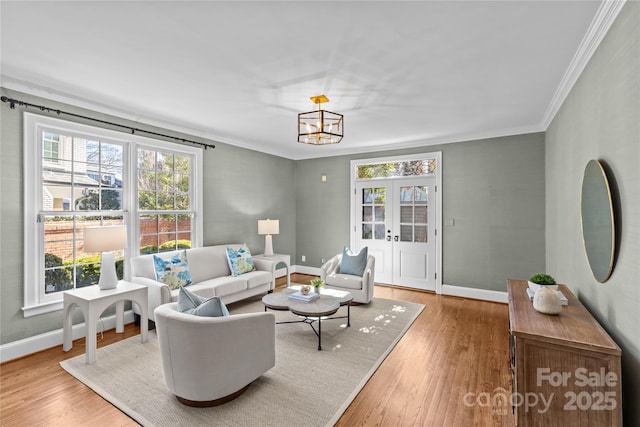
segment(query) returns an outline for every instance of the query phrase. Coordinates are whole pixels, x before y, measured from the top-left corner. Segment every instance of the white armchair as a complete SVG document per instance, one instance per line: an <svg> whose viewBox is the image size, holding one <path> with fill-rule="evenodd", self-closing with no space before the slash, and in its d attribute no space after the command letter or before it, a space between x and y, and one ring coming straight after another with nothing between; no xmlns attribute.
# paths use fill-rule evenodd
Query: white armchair
<svg viewBox="0 0 640 427"><path fill-rule="evenodd" d="M228 402L243 393L253 381L275 366L275 314L263 312L216 317L204 317L178 312L176 303L167 303L155 309L156 328L165 381L168 388L182 404L193 406L213 406Z"/></svg>
<svg viewBox="0 0 640 427"><path fill-rule="evenodd" d="M373 297L374 285L375 259L371 254L367 258L366 266L362 277L349 274L340 274L340 267L342 259L342 254L338 254L322 265L320 276L325 282L327 288L340 290L350 292L353 297L353 301L359 303L368 304Z"/></svg>

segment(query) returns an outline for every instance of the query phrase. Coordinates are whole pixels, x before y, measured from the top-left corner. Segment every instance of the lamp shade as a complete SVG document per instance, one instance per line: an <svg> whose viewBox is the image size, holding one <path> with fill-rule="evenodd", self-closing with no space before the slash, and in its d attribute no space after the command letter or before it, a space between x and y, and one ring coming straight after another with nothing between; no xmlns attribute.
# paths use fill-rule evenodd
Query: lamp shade
<svg viewBox="0 0 640 427"><path fill-rule="evenodd" d="M83 232L84 236L84 248L85 252L106 252L124 249L127 245L126 225L118 225L116 226L90 227L85 228Z"/></svg>
<svg viewBox="0 0 640 427"><path fill-rule="evenodd" d="M275 235L279 234L279 220L272 220L269 219L265 220L258 220L258 235Z"/></svg>

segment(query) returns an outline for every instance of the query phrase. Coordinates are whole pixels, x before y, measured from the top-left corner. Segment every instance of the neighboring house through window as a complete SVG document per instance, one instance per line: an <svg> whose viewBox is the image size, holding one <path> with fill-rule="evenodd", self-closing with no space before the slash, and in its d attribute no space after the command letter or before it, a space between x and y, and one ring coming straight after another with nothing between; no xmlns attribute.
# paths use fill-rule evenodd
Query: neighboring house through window
<svg viewBox="0 0 640 427"><path fill-rule="evenodd" d="M152 253L202 245L202 218L198 213L202 205L202 149L122 133L33 114L24 113L26 148L25 152L25 168L25 226L25 305L23 309L26 317L62 308L62 291L97 284L100 270L100 254L84 252L83 229L87 227L126 224L128 249L116 253L116 265L119 278L127 278L127 259L142 253Z"/></svg>

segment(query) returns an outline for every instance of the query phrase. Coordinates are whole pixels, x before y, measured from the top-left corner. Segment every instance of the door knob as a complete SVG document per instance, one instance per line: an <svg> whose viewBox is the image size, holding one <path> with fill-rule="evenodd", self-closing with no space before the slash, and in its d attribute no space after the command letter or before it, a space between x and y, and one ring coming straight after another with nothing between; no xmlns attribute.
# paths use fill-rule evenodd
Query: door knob
<svg viewBox="0 0 640 427"><path fill-rule="evenodd" d="M399 236L395 235L397 236L394 236L394 240L396 243L399 239Z"/></svg>
<svg viewBox="0 0 640 427"><path fill-rule="evenodd" d="M391 236L390 235L386 237L387 242L388 241L391 241Z"/></svg>

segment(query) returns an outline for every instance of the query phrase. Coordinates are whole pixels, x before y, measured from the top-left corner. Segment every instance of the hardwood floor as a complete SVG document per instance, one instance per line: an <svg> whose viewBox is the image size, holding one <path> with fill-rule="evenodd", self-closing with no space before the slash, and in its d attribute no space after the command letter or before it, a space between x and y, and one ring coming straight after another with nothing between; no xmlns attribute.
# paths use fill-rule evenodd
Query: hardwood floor
<svg viewBox="0 0 640 427"><path fill-rule="evenodd" d="M511 426L514 422L510 406L494 406L484 403L498 394L511 395L511 376L508 363L508 305L438 295L393 287L376 286L374 296L425 304L425 309L342 416L336 426ZM90 389L65 372L59 365L60 361L84 353L84 339L74 341L73 350L65 354L59 346L0 365L0 426L48 426L52 425L133 426L137 424ZM108 330L97 346L107 345L140 333L139 329L130 323L122 335ZM291 281L306 282L311 276L294 274ZM483 392L480 406L476 397ZM284 280L278 278L278 286L283 286Z"/></svg>

